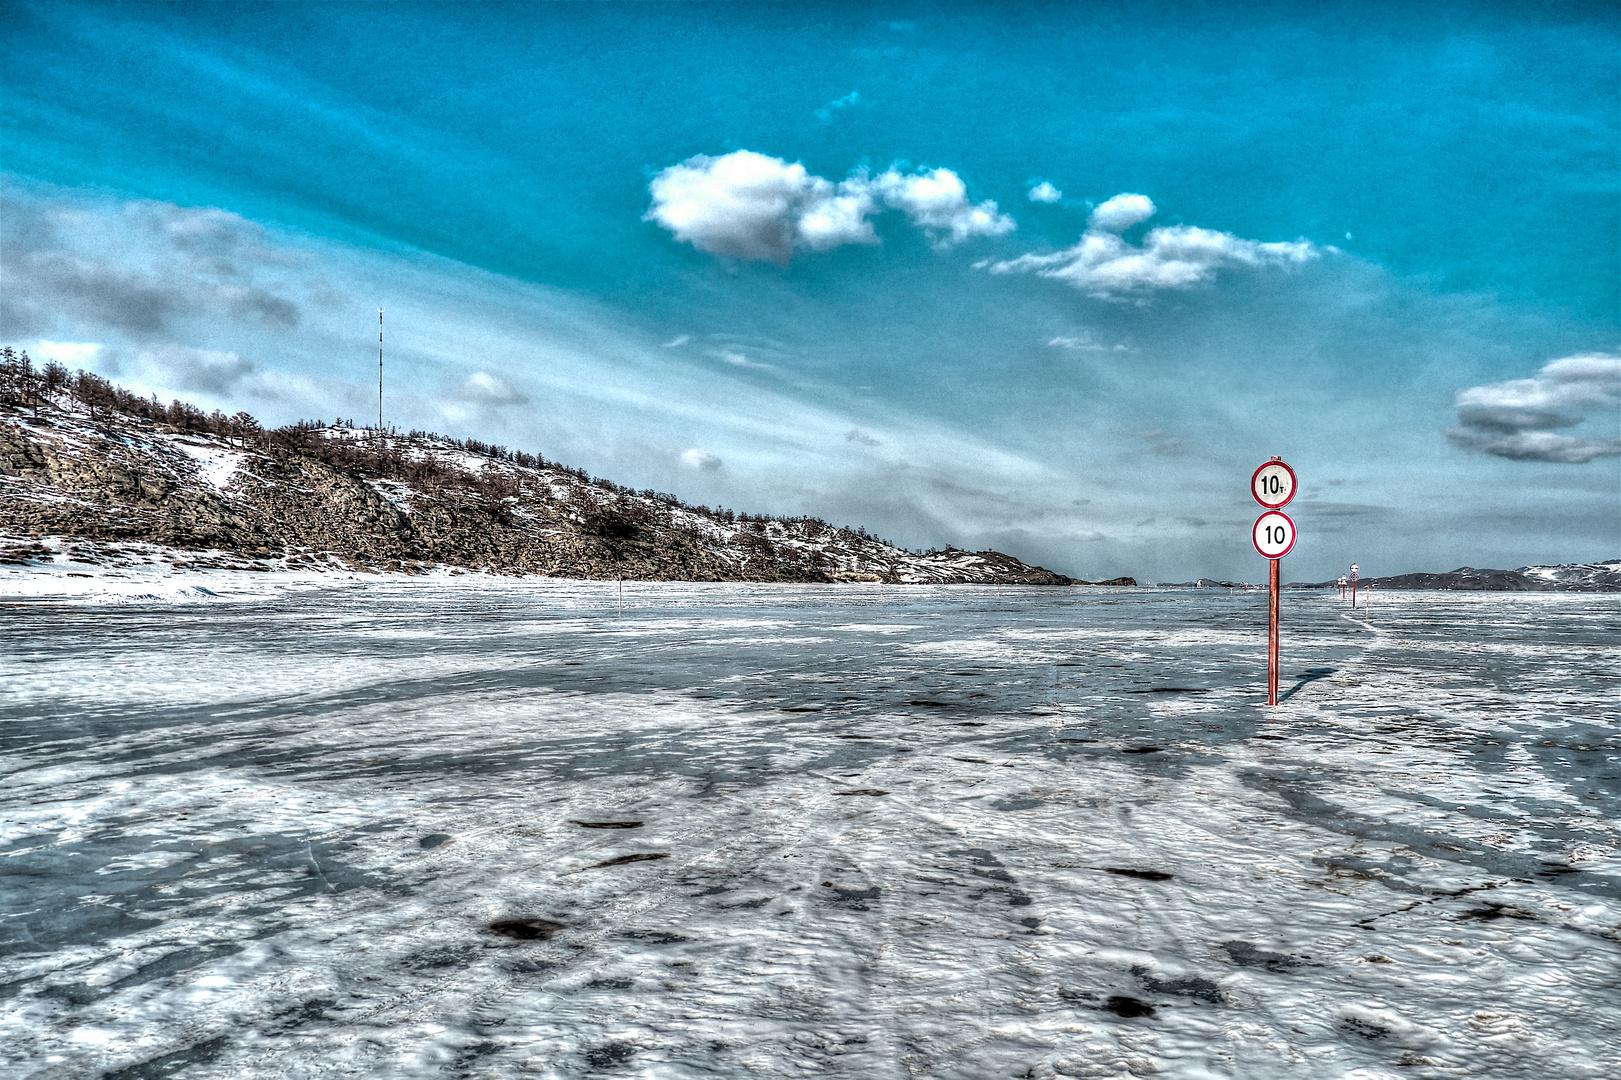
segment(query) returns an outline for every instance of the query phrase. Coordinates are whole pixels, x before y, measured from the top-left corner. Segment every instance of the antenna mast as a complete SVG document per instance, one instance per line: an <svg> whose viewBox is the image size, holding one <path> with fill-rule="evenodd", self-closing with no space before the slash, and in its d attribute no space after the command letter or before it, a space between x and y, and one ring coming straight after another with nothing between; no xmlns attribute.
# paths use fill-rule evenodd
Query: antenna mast
<svg viewBox="0 0 1621 1080"><path fill-rule="evenodd" d="M379 307L379 379L378 426L380 432L383 427L383 309Z"/></svg>

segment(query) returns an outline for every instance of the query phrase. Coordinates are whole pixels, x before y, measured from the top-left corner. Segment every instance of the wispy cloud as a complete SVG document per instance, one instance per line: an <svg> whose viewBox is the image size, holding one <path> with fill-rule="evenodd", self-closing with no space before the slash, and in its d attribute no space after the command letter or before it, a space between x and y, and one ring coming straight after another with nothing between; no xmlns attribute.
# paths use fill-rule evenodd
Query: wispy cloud
<svg viewBox="0 0 1621 1080"><path fill-rule="evenodd" d="M1488 384L1459 391L1456 398L1459 426L1445 430L1448 440L1463 449L1515 460L1581 464L1603 457L1621 455L1621 437L1590 438L1558 433L1577 426L1591 415L1602 418L1612 432L1621 420L1621 355L1590 353L1558 359L1545 365L1535 377Z"/></svg>
<svg viewBox="0 0 1621 1080"><path fill-rule="evenodd" d="M500 406L511 406L527 404L529 397L501 378L484 372L476 372L456 389L455 396L463 400L485 405Z"/></svg>
<svg viewBox="0 0 1621 1080"><path fill-rule="evenodd" d="M718 157L699 155L660 171L649 184L652 204L644 216L700 250L745 259L787 264L796 248L823 251L846 245L879 243L870 218L885 207L901 210L912 224L928 232L937 247L949 247L976 236L996 236L1013 230L1017 225L990 200L972 204L960 176L947 168L904 175L894 167L873 178L859 173L837 183L809 173L804 166L744 149Z"/></svg>
<svg viewBox="0 0 1621 1080"><path fill-rule="evenodd" d="M829 124L833 122L836 113L865 103L858 91L853 90L848 94L829 102L815 111L815 115L822 124Z"/></svg>
<svg viewBox="0 0 1621 1080"><path fill-rule="evenodd" d="M1297 265L1319 257L1322 249L1307 241L1261 242L1243 239L1231 233L1190 226L1169 226L1151 229L1138 245L1129 243L1119 234L1151 218L1157 211L1149 197L1125 192L1108 200L1093 210L1087 230L1075 246L1047 255L1028 254L1012 260L983 263L995 274L1034 272L1040 276L1064 281L1098 299L1116 299L1168 289L1184 289L1209 280L1224 266L1275 267Z"/></svg>
<svg viewBox="0 0 1621 1080"><path fill-rule="evenodd" d="M0 333L21 337L49 324L58 313L66 313L82 324L140 334L163 334L176 320L197 315L213 317L218 312L277 332L299 326L303 315L280 272L303 263L300 253L270 246L262 228L234 214L211 208L189 208L149 201L123 203L117 219L100 225L99 234L92 236L82 211L75 207L40 203L10 189L0 196L0 215L6 219L7 248L0 294ZM259 280L268 269L272 280Z"/></svg>

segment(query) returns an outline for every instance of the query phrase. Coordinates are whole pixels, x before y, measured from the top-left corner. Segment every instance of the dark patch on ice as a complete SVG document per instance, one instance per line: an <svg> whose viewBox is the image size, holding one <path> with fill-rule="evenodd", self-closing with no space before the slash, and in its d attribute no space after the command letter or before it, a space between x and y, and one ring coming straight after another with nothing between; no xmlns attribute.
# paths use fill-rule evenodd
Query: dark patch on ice
<svg viewBox="0 0 1621 1080"><path fill-rule="evenodd" d="M716 895L732 891L732 887L721 885L713 885L699 892L690 895L695 898Z"/></svg>
<svg viewBox="0 0 1621 1080"><path fill-rule="evenodd" d="M1536 871L1537 876L1550 877L1557 877L1572 874L1579 874L1583 872L1580 868L1564 864L1551 863L1540 866Z"/></svg>
<svg viewBox="0 0 1621 1080"><path fill-rule="evenodd" d="M1114 995L1107 998L1103 1006L1107 1011L1124 1018L1137 1018L1142 1017L1153 1018L1156 1014L1155 1007L1131 996Z"/></svg>
<svg viewBox="0 0 1621 1080"><path fill-rule="evenodd" d="M634 980L630 978L618 977L620 978L601 978L592 980L586 984L587 988L598 989L628 989L634 986Z"/></svg>
<svg viewBox="0 0 1621 1080"><path fill-rule="evenodd" d="M231 943L223 943L211 947L183 948L167 954L144 965L135 971L108 985L103 991L103 996L128 987L138 985L184 971L222 957L242 952L242 946Z"/></svg>
<svg viewBox="0 0 1621 1080"><path fill-rule="evenodd" d="M929 699L916 699L907 701L906 704L910 706L927 707L950 708L959 707L959 703L941 701Z"/></svg>
<svg viewBox="0 0 1621 1080"><path fill-rule="evenodd" d="M1371 1040L1385 1037L1391 1033L1390 1029L1380 1025L1354 1017L1343 1017L1340 1022L1340 1026L1346 1031Z"/></svg>
<svg viewBox="0 0 1621 1080"><path fill-rule="evenodd" d="M984 722L978 722L966 721L964 722L959 722L954 726L977 727L987 726Z"/></svg>
<svg viewBox="0 0 1621 1080"><path fill-rule="evenodd" d="M502 1048L502 1044L488 1041L471 1044L463 1048L450 1065L458 1076L472 1076L470 1070L479 1060L499 1052Z"/></svg>
<svg viewBox="0 0 1621 1080"><path fill-rule="evenodd" d="M1020 925L1024 926L1028 929L1033 930L1042 926L1042 920L1037 917L1027 917L1019 920Z"/></svg>
<svg viewBox="0 0 1621 1080"><path fill-rule="evenodd" d="M992 804L995 809L1003 811L1018 811L1036 808L1044 804L1042 800L1025 797L998 800Z"/></svg>
<svg viewBox="0 0 1621 1080"><path fill-rule="evenodd" d="M1131 973L1140 978L1146 988L1153 992L1188 997L1214 1004L1220 1004L1225 1000L1225 996L1217 984L1210 980L1195 976L1177 979L1159 979L1152 975L1149 968L1139 965L1131 968Z"/></svg>
<svg viewBox="0 0 1621 1080"><path fill-rule="evenodd" d="M952 760L968 763L985 764L990 764L986 759L968 757L952 757Z"/></svg>
<svg viewBox="0 0 1621 1080"><path fill-rule="evenodd" d="M1174 875L1170 873L1152 870L1141 870L1129 868L1111 867L1098 868L1104 872L1115 875L1156 882L1173 880Z"/></svg>
<svg viewBox="0 0 1621 1080"><path fill-rule="evenodd" d="M337 1000L329 998L312 998L300 1004L272 1014L273 1019L285 1021L285 1027L296 1027L312 1021L323 1021L331 1019L327 1014L327 1010L337 1008Z"/></svg>
<svg viewBox="0 0 1621 1080"><path fill-rule="evenodd" d="M217 1059L228 1042L228 1036L218 1036L212 1039L136 1064L104 1073L100 1080L159 1080L173 1076L192 1065L211 1063Z"/></svg>
<svg viewBox="0 0 1621 1080"><path fill-rule="evenodd" d="M1445 862L1469 864L1494 875L1516 879L1533 877L1541 867L1550 865L1540 859L1496 849L1455 836L1440 836L1417 827L1363 816L1343 805L1321 798L1311 788L1319 779L1316 773L1249 769L1238 772L1241 782L1253 789L1275 794L1288 802L1299 820L1366 840L1397 843L1425 856ZM1621 898L1621 879L1593 874L1584 874L1583 887L1593 893ZM1419 892L1396 876L1378 875L1379 883L1404 892ZM1405 797L1425 805L1440 806L1457 805L1406 791ZM1543 829L1542 836L1568 837L1568 832Z"/></svg>
<svg viewBox="0 0 1621 1080"><path fill-rule="evenodd" d="M1279 972L1300 967L1300 962L1291 956L1262 950L1251 943L1238 940L1230 940L1221 944L1234 964L1244 967L1262 967L1268 970Z"/></svg>
<svg viewBox="0 0 1621 1080"><path fill-rule="evenodd" d="M865 735L853 734L839 734L834 737L842 739L861 740L870 740L874 737Z"/></svg>
<svg viewBox="0 0 1621 1080"><path fill-rule="evenodd" d="M62 1000L74 1005L90 1004L132 986L136 986L185 971L216 959L241 952L243 947L230 942L209 947L192 947L177 949L145 964L126 976L103 986L94 987L84 984L74 983L51 986L41 991L41 996Z"/></svg>
<svg viewBox="0 0 1621 1080"><path fill-rule="evenodd" d="M48 952L65 945L92 945L114 938L132 936L159 926L163 920L135 916L111 904L65 903L58 899L55 905L16 921L5 929L14 934L20 931L20 935L0 940L0 957L17 953ZM27 871L29 856L12 857L8 869L20 880ZM40 880L49 880L45 871Z"/></svg>
<svg viewBox="0 0 1621 1080"><path fill-rule="evenodd" d="M1082 744L1087 743L1094 743L1099 740L1088 738L1058 738L1057 742Z"/></svg>
<svg viewBox="0 0 1621 1080"><path fill-rule="evenodd" d="M629 930L623 932L622 936L655 945L673 944L686 942L694 940L681 935L663 931L643 930Z"/></svg>
<svg viewBox="0 0 1621 1080"><path fill-rule="evenodd" d="M833 792L832 795L843 796L880 796L887 795L889 792L885 790L869 788L860 788Z"/></svg>
<svg viewBox="0 0 1621 1080"><path fill-rule="evenodd" d="M420 848L426 850L430 850L441 846L453 838L448 834L436 833L421 837L418 842Z"/></svg>
<svg viewBox="0 0 1621 1080"><path fill-rule="evenodd" d="M487 929L493 933L518 940L549 940L559 931L566 928L564 924L537 917L518 918L499 920L488 925Z"/></svg>
<svg viewBox="0 0 1621 1080"><path fill-rule="evenodd" d="M780 708L780 711L791 713L819 713L824 711L823 706L804 705L799 706L789 706Z"/></svg>
<svg viewBox="0 0 1621 1080"><path fill-rule="evenodd" d="M614 867L638 862L660 860L669 858L668 853L637 853L618 857L585 867L585 869L594 869Z"/></svg>
<svg viewBox="0 0 1621 1080"><path fill-rule="evenodd" d="M1034 900L1016 887L1017 880L1003 868L998 859L987 849L955 849L947 852L948 855L967 857L973 865L968 868L968 873L974 877L999 883L973 895L974 900L993 893L1003 895L1010 907L1030 906ZM945 884L957 884L949 881Z"/></svg>
<svg viewBox="0 0 1621 1080"><path fill-rule="evenodd" d="M48 986L39 992L38 996L63 1001L76 1006L93 1003L106 995L102 991L82 983L67 983ZM11 985L20 987L24 983L20 982Z"/></svg>
<svg viewBox="0 0 1621 1080"><path fill-rule="evenodd" d="M1144 747L1133 747L1123 748L1121 752L1127 754L1148 754L1162 752L1162 748L1150 746Z"/></svg>
<svg viewBox="0 0 1621 1080"><path fill-rule="evenodd" d="M1197 694L1210 692L1207 688L1161 687L1139 690L1129 690L1125 693L1138 694L1178 693Z"/></svg>
<svg viewBox="0 0 1621 1080"><path fill-rule="evenodd" d="M605 1069L630 1061L635 1052L635 1046L629 1043L616 1041L586 1050L584 1056L587 1063L592 1069Z"/></svg>
<svg viewBox="0 0 1621 1080"><path fill-rule="evenodd" d="M569 823L585 828L594 829L630 829L643 827L643 821L620 821L590 822L571 819Z"/></svg>
<svg viewBox="0 0 1621 1080"><path fill-rule="evenodd" d="M834 886L833 891L836 902L852 903L858 910L868 910L860 901L875 900L881 895L881 887L875 886L864 889L847 889Z"/></svg>
<svg viewBox="0 0 1621 1080"><path fill-rule="evenodd" d="M735 904L721 905L724 910L750 910L759 908L770 902L771 897L762 897L751 900L742 902Z"/></svg>
<svg viewBox="0 0 1621 1080"><path fill-rule="evenodd" d="M1502 918L1507 918L1525 921L1540 921L1536 914L1514 907L1488 902L1484 906L1467 910L1461 913L1459 917L1490 921Z"/></svg>

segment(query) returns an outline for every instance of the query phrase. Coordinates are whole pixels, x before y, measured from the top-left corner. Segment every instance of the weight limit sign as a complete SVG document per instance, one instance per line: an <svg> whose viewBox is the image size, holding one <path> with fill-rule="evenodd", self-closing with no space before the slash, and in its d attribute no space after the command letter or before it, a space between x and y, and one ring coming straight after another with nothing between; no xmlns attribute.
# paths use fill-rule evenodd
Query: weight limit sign
<svg viewBox="0 0 1621 1080"><path fill-rule="evenodd" d="M1273 509L1261 515L1254 523L1252 537L1255 549L1264 557L1270 560L1282 559L1294 546L1296 536L1295 525L1289 516Z"/></svg>
<svg viewBox="0 0 1621 1080"><path fill-rule="evenodd" d="M1296 478L1292 468L1280 460L1274 460L1258 467L1252 475L1252 496L1261 506L1268 509L1278 509L1292 501L1296 488Z"/></svg>

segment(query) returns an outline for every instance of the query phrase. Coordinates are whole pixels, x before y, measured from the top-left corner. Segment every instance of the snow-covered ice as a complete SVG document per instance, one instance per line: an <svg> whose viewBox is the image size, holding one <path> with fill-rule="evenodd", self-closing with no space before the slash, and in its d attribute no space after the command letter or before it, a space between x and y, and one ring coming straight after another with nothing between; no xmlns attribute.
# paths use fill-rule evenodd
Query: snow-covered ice
<svg viewBox="0 0 1621 1080"><path fill-rule="evenodd" d="M0 1074L21 1077L789 1077L1597 1077L1621 1075L1621 741L1617 741L1619 604L1610 594L1400 593L1353 617L1334 593L1286 595L1284 706L1264 709L1264 594L1025 588L630 584L444 578L301 576L296 589L243 585L279 574L166 575L166 588L207 587L216 599L186 605L106 591L28 594L6 578L0 706Z"/></svg>

